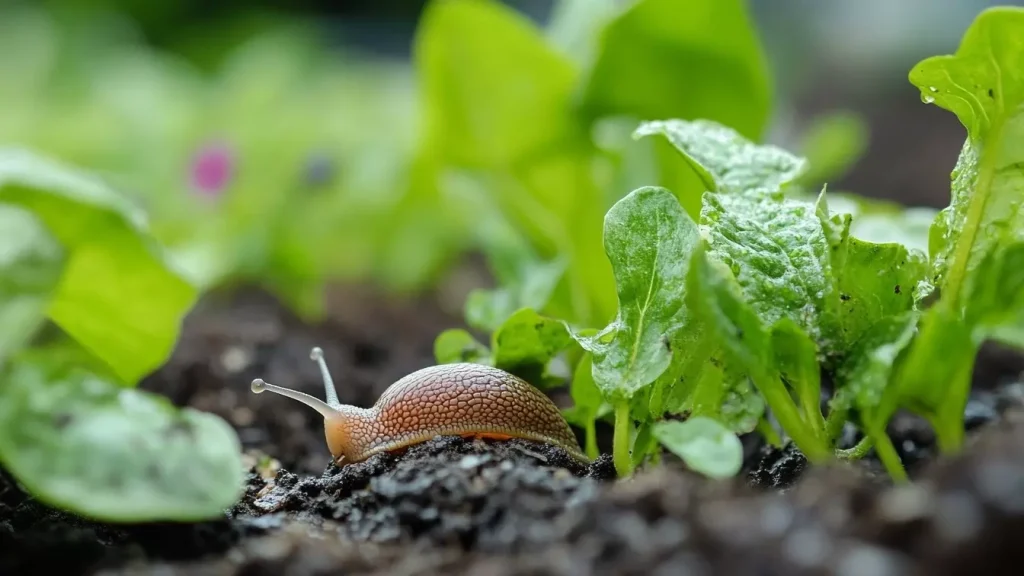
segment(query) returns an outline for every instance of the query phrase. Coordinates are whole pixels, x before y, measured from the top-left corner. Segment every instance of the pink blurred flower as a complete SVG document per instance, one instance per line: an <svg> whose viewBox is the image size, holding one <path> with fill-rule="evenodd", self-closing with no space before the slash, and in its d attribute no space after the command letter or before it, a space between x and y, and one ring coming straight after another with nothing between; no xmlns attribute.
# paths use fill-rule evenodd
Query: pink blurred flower
<svg viewBox="0 0 1024 576"><path fill-rule="evenodd" d="M215 197L221 195L234 175L235 163L234 151L227 144L219 143L213 143L200 148L193 158L191 165L191 186L201 194Z"/></svg>

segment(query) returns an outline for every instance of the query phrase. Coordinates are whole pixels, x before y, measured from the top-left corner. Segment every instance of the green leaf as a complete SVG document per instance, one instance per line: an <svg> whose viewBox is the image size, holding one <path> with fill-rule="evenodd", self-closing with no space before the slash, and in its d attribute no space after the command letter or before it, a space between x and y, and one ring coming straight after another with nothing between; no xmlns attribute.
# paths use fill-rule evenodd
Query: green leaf
<svg viewBox="0 0 1024 576"><path fill-rule="evenodd" d="M0 457L5 467L40 500L85 516L105 521L134 522L161 520L194 521L220 517L242 494L244 471L238 438L232 428L218 417L188 409L178 410L164 397L117 386L73 365L55 362L45 350L13 360L0 385L4 392L4 401L0 403Z"/></svg>
<svg viewBox="0 0 1024 576"><path fill-rule="evenodd" d="M574 414L571 422L582 427L588 423L592 423L602 412L606 414L610 412L610 405L605 403L600 390L594 382L592 372L592 355L586 351L574 371L573 378L570 385L570 392L574 405L568 412Z"/></svg>
<svg viewBox="0 0 1024 576"><path fill-rule="evenodd" d="M573 120L568 107L577 77L575 66L550 46L533 24L513 9L491 0L447 0L429 4L420 22L415 43L416 68L422 85L427 138L431 146L449 162L467 166L506 166L528 154L551 145L571 130Z"/></svg>
<svg viewBox="0 0 1024 576"><path fill-rule="evenodd" d="M839 111L814 119L813 124L803 135L799 148L807 160L809 169L798 178L801 184L811 186L820 186L826 182L838 180L857 162L866 150L869 138L868 127L864 120L853 112Z"/></svg>
<svg viewBox="0 0 1024 576"><path fill-rule="evenodd" d="M898 406L904 407L928 419L935 429L940 449L946 452L958 449L963 442L964 426L964 412L969 392L974 363L978 348L972 339L970 327L945 306L937 305L927 310L921 318L918 334L899 363L894 381L886 390L876 415L876 427L881 426L895 411Z"/></svg>
<svg viewBox="0 0 1024 576"><path fill-rule="evenodd" d="M883 429L889 415L883 414L879 417L879 408L883 397L892 379L892 373L898 357L909 346L917 332L919 313L907 312L897 316L886 317L870 328L849 350L842 365L836 370L837 391L830 402L831 410L847 412L855 407L861 414L861 418L871 424L877 421Z"/></svg>
<svg viewBox="0 0 1024 576"><path fill-rule="evenodd" d="M634 138L656 135L662 135L679 151L705 184L707 190L731 195L738 194L763 194L777 191L800 176L806 168L806 160L795 156L784 150L770 145L758 145L743 137L733 129L715 122L704 120L687 121L675 119L642 123L634 133Z"/></svg>
<svg viewBox="0 0 1024 576"><path fill-rule="evenodd" d="M641 0L630 5L604 28L597 56L584 89L583 104L592 117L626 115L641 118L707 118L735 127L750 138L759 138L767 121L771 105L771 87L767 66L754 25L743 0L696 0L685 2L674 0Z"/></svg>
<svg viewBox="0 0 1024 576"><path fill-rule="evenodd" d="M955 54L928 58L917 64L909 74L909 80L921 90L922 99L954 113L969 133L952 174L952 192L950 205L940 212L932 228L930 247L933 281L954 310L961 311L973 305L967 297L972 279L986 254L1005 243L1024 239L1024 145L1024 77L1019 72L1024 64L1024 8L997 7L984 10L968 28Z"/></svg>
<svg viewBox="0 0 1024 576"><path fill-rule="evenodd" d="M566 262L563 258L546 262L540 261L524 261L516 272L510 275L509 282L501 282L501 287L493 290L478 289L471 291L467 298L464 309L467 324L477 329L491 331L496 330L518 310L524 308L540 310L546 306L555 288L565 272Z"/></svg>
<svg viewBox="0 0 1024 576"><path fill-rule="evenodd" d="M494 355L494 365L540 386L544 380L546 367L553 358L573 342L571 335L562 321L544 317L529 309L521 309L512 315L492 336L492 347Z"/></svg>
<svg viewBox="0 0 1024 576"><path fill-rule="evenodd" d="M970 315L965 319L967 324L974 332L974 339L979 344L987 338L997 336L1006 344L1024 347L1024 269L1024 242L1016 242L988 253L977 269L969 299L970 305Z"/></svg>
<svg viewBox="0 0 1024 576"><path fill-rule="evenodd" d="M821 413L820 367L818 361L818 350L814 341L791 318L783 318L772 327L771 335L774 358L783 379L796 394L805 419L812 421L816 427L823 429L824 423Z"/></svg>
<svg viewBox="0 0 1024 576"><path fill-rule="evenodd" d="M23 151L9 150L0 152L0 201L20 206L32 212L64 247L67 253L66 265L47 312L52 320L94 354L109 364L126 383L133 384L164 362L175 344L183 317L196 299L196 290L171 268L148 233L142 216L123 198L99 182L54 162Z"/></svg>
<svg viewBox="0 0 1024 576"><path fill-rule="evenodd" d="M899 204L829 191L828 196L828 203L833 213L851 214L849 234L862 241L880 244L901 244L909 250L927 254L929 229L939 211L929 207L904 207Z"/></svg>
<svg viewBox="0 0 1024 576"><path fill-rule="evenodd" d="M687 296L690 309L701 317L710 334L719 342L728 357L732 358L756 379L763 378L772 371L773 362L771 336L753 308L746 303L740 286L726 264L712 258L703 250L695 256L688 282Z"/></svg>
<svg viewBox="0 0 1024 576"><path fill-rule="evenodd" d="M709 242L709 254L729 267L743 291L744 298L767 327L786 317L791 318L817 342L834 339L836 331L835 303L837 298L833 284L829 245L812 205L801 201L790 199L706 193L700 222Z"/></svg>
<svg viewBox="0 0 1024 576"><path fill-rule="evenodd" d="M784 429L812 462L822 461L829 456L829 449L824 440L824 431L817 428L814 421L801 415L781 380L775 361L771 334L753 308L746 303L740 286L726 264L710 257L703 249L694 258L688 281L687 295L689 308L698 314L709 332L721 346L727 361L735 364L750 376Z"/></svg>
<svg viewBox="0 0 1024 576"><path fill-rule="evenodd" d="M671 343L686 322L685 283L692 252L699 242L697 227L670 192L662 188L646 187L634 191L618 202L608 212L605 219L604 245L615 275L619 305L617 319L594 338L580 338L581 345L594 353L594 380L607 398L630 398L638 391L654 382L669 366L673 356Z"/></svg>
<svg viewBox="0 0 1024 576"><path fill-rule="evenodd" d="M724 372L722 385L724 394L721 401L721 406L715 418L734 433L743 434L753 431L765 413L766 405L764 397L753 387L747 374L738 370L729 364Z"/></svg>
<svg viewBox="0 0 1024 576"><path fill-rule="evenodd" d="M0 367L9 355L28 342L45 319L51 296L59 281L65 258L61 246L32 214L22 209L0 204L0 327Z"/></svg>
<svg viewBox="0 0 1024 576"><path fill-rule="evenodd" d="M742 444L737 436L714 419L698 416L684 421L663 421L654 424L653 432L658 441L683 460L690 469L715 479L734 477L742 467L743 453Z"/></svg>
<svg viewBox="0 0 1024 576"><path fill-rule="evenodd" d="M831 343L829 351L840 354L851 347L878 321L914 309L922 294L921 285L927 285L928 264L925 254L896 243L875 244L851 236L851 214L831 215L824 192L819 197L816 210L830 245L834 282L838 292L838 312L842 335L838 342Z"/></svg>
<svg viewBox="0 0 1024 576"><path fill-rule="evenodd" d="M480 343L468 332L462 329L448 329L439 334L435 340L434 347L434 355L438 364L462 363L467 362L491 365L492 361L490 352L487 347Z"/></svg>

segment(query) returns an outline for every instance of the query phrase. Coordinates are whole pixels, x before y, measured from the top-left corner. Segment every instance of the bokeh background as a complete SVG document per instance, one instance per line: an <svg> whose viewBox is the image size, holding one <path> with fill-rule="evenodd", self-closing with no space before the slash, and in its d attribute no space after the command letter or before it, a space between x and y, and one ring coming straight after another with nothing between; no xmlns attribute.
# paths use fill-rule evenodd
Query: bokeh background
<svg viewBox="0 0 1024 576"><path fill-rule="evenodd" d="M343 280L371 280L399 292L433 284L466 253L460 239L427 221L411 227L393 213L419 211L403 196L421 168L416 150L419 115L411 58L413 38L426 2L414 1L150 0L3 0L0 13L0 145L26 146L104 175L159 217L155 227L160 239L173 247L191 272L203 285L258 278L307 315L318 314L317 297L308 293L324 273ZM948 199L948 175L963 139L963 129L947 112L921 104L918 91L906 80L908 70L923 57L952 51L972 17L994 2L975 0L936 3L925 0L822 2L807 0L751 0L748 4L769 63L774 91L766 140L796 150L817 149L838 159L828 179L830 188L915 206L942 207ZM593 14L619 3L612 0L577 1L511 0L507 3L543 27L563 8ZM300 229L266 219L267 213L291 215ZM217 198L225 186L244 192ZM468 287L450 298L455 309Z"/></svg>

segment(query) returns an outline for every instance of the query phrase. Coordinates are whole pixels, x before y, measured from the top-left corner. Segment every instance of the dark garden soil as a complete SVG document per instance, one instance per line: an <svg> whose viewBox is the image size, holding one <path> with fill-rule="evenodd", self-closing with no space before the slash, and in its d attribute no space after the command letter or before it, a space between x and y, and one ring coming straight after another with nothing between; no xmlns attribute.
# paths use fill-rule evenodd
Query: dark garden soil
<svg viewBox="0 0 1024 576"><path fill-rule="evenodd" d="M459 324L429 299L388 304L371 291L351 289L334 293L328 322L308 328L265 294L250 292L205 299L187 321L180 345L168 365L142 385L179 403L220 414L236 427L253 465L242 501L221 520L196 524L165 523L123 526L92 523L45 507L28 498L8 476L0 474L0 576L48 573L247 575L405 574L622 574L761 575L834 574L843 576L1019 574L1024 561L1024 387L1014 383L1024 367L1018 357L990 348L979 357L976 388L966 414L970 434L967 448L957 458L935 458L934 438L925 424L904 414L894 420L890 431L916 482L908 487L892 487L871 456L860 463L811 469L795 450L775 450L748 436L744 473L732 482L709 482L687 471L679 461L666 455L665 466L639 473L633 481L616 483L608 456L584 468L555 448L523 441L489 442L439 438L398 455L382 455L340 469L329 464L320 417L313 410L273 395L251 395L248 382L255 377L323 396L318 373L308 356L311 346L322 346L344 402L367 406L398 377L432 363L432 341L439 330Z"/></svg>

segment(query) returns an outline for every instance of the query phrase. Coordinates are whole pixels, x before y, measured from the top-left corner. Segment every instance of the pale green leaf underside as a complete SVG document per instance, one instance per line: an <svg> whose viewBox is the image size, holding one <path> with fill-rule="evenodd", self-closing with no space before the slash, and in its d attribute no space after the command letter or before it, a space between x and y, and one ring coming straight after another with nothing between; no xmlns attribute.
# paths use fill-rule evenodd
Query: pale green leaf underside
<svg viewBox="0 0 1024 576"><path fill-rule="evenodd" d="M41 500L89 517L110 521L197 520L219 517L241 494L244 472L238 439L232 428L218 417L189 409L179 410L162 397L128 388L118 387L78 369L67 371L47 366L51 359L42 356L30 362L19 360L3 376L4 402L0 403L0 455L6 467Z"/></svg>
<svg viewBox="0 0 1024 576"><path fill-rule="evenodd" d="M669 421L659 422L654 425L653 432L656 438L667 448L683 460L690 469L715 479L731 477L738 473L742 465L743 449L739 438L728 429L712 418L697 416L684 421Z"/></svg>

